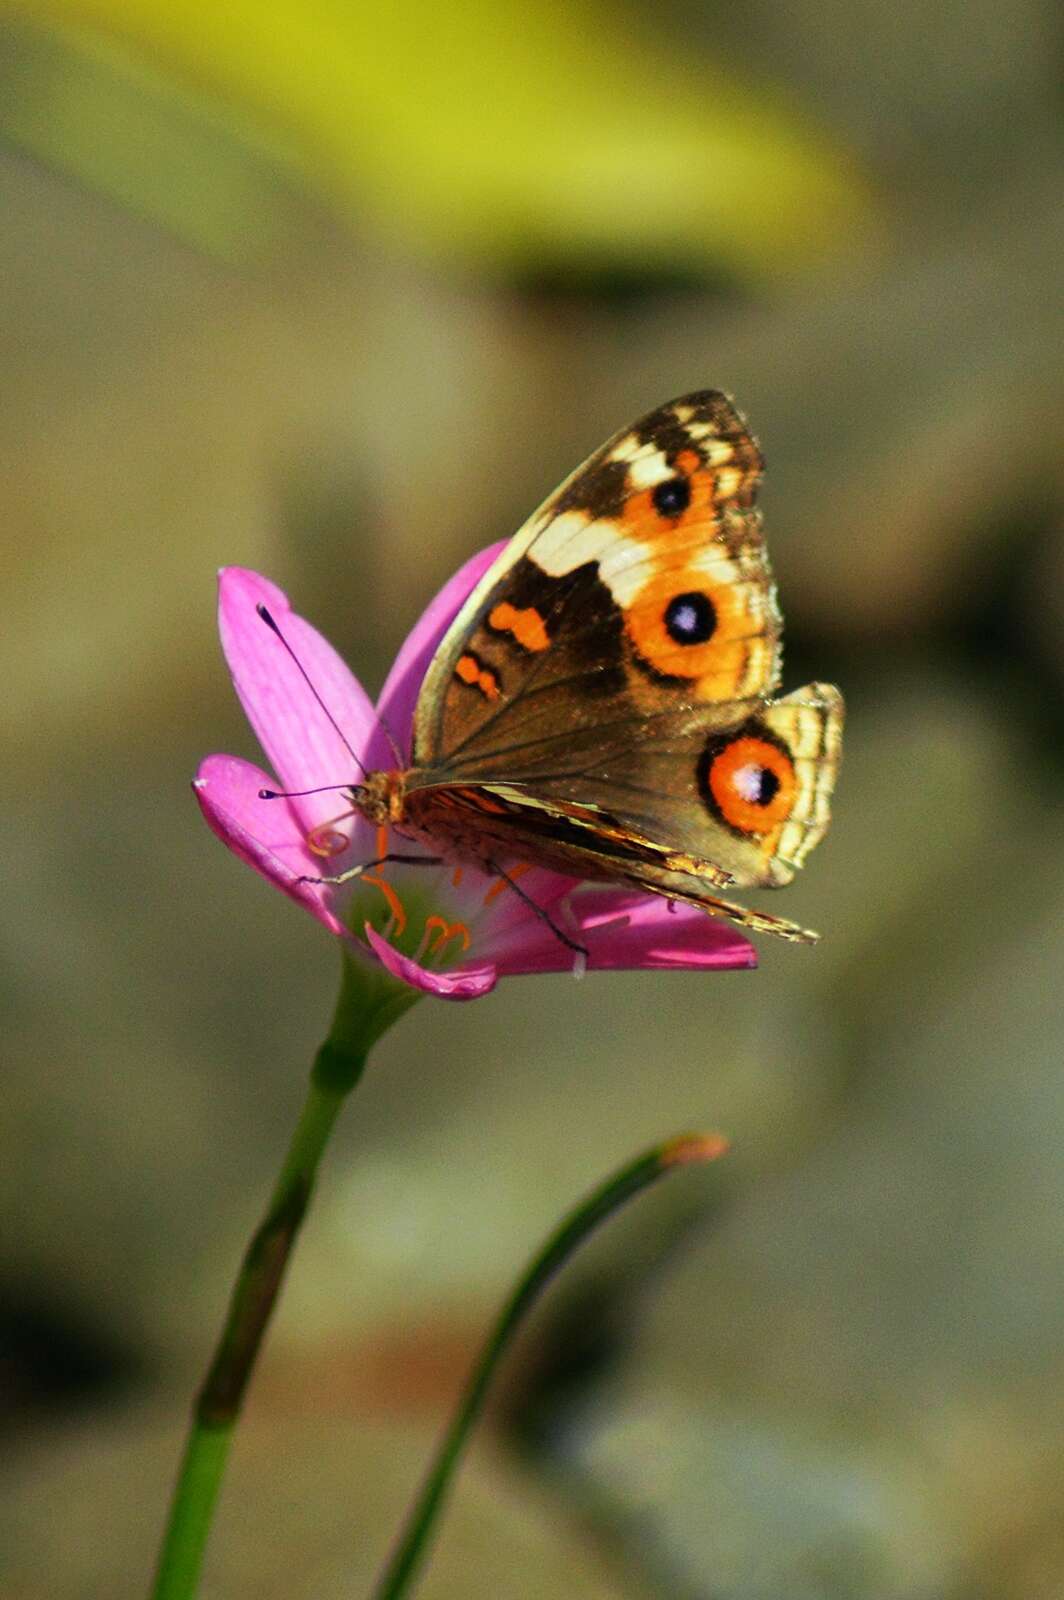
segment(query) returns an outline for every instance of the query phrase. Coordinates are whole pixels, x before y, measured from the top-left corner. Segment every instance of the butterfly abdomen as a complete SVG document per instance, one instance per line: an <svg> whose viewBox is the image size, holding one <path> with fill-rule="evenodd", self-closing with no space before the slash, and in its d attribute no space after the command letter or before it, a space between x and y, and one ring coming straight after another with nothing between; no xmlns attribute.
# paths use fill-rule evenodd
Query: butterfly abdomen
<svg viewBox="0 0 1064 1600"><path fill-rule="evenodd" d="M400 831L438 854L460 861L471 862L485 868L498 861L512 861L519 858L539 859L534 849L531 854L523 849L524 835L520 830L520 809L479 788L451 785L417 787L417 776L410 774L415 786L405 795L402 817L395 819Z"/></svg>

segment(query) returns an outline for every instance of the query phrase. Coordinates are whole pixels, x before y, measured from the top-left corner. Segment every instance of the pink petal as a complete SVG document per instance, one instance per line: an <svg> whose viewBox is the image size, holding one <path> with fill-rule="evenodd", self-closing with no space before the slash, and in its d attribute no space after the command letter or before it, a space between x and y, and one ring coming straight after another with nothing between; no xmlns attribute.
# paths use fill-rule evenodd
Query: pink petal
<svg viewBox="0 0 1064 1600"><path fill-rule="evenodd" d="M242 705L280 783L266 786L297 790L323 785L348 785L358 780L358 766L347 745L361 756L377 720L367 694L341 658L312 626L292 611L284 592L249 569L224 568L219 575L219 626L225 655ZM342 795L337 791L291 802L307 830L346 810ZM341 731L333 727L292 658L255 609L260 603L266 606Z"/></svg>
<svg viewBox="0 0 1064 1600"><path fill-rule="evenodd" d="M471 557L444 586L429 604L406 638L396 657L377 702L380 716L399 745L404 761L409 759L413 713L420 687L436 649L453 620L475 586L509 541L501 541ZM385 735L379 727L368 743L367 766L393 768L397 760Z"/></svg>
<svg viewBox="0 0 1064 1600"><path fill-rule="evenodd" d="M598 963L604 967L675 968L724 970L757 968L758 950L739 930L736 925L691 906L668 902L658 895L642 897L639 904L627 910L627 925L610 925L615 911L602 891L590 891L581 918L586 937Z"/></svg>
<svg viewBox="0 0 1064 1600"><path fill-rule="evenodd" d="M555 908L552 914L569 935L589 948L588 971L627 969L665 969L724 970L757 966L757 949L732 925L692 907L676 903L673 911L662 897L623 889L585 889L573 895L570 922ZM574 955L541 919L533 918L491 948L500 976L573 970Z"/></svg>
<svg viewBox="0 0 1064 1600"><path fill-rule="evenodd" d="M464 863L461 887L452 892L464 920L476 925L478 944L485 944L493 950L498 945L506 945L513 936L520 938L531 920L545 926L528 902L547 912L577 887L578 880L546 868L533 867L520 872L517 880L521 893L495 875Z"/></svg>
<svg viewBox="0 0 1064 1600"><path fill-rule="evenodd" d="M481 997L494 988L498 976L493 965L441 973L432 972L396 950L367 923L365 927L366 936L375 955L393 976L422 991L442 999L467 1000Z"/></svg>
<svg viewBox="0 0 1064 1600"><path fill-rule="evenodd" d="M309 911L333 933L351 940L349 931L330 908L324 886L300 882L300 875L320 872L321 862L307 849L297 820L285 801L265 802L258 799L258 789L268 783L266 774L252 764L230 755L213 755L202 761L192 788L205 819L218 837L240 858Z"/></svg>

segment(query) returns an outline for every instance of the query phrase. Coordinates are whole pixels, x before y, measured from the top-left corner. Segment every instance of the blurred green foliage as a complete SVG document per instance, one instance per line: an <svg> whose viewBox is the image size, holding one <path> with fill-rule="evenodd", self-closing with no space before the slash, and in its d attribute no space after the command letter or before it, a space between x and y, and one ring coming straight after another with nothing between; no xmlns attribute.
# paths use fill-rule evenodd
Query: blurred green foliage
<svg viewBox="0 0 1064 1600"><path fill-rule="evenodd" d="M531 0L515 9L479 0L448 7L423 0L400 6L318 0L213 5L204 0L46 0L16 8L44 31L24 41L20 91L3 97L0 126L31 148L222 253L261 246L251 222L261 211L261 175L219 136L224 129L345 215L366 219L415 247L489 269L540 267L544 260L639 263L769 277L852 249L869 220L869 197L852 161L807 119L741 77L726 56L706 58L669 45L637 19L591 0Z"/></svg>

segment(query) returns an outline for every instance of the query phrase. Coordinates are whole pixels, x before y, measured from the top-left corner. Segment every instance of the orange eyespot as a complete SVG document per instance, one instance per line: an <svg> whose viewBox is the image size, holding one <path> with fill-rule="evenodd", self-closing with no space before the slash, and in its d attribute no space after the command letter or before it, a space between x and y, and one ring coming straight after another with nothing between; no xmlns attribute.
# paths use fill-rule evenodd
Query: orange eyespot
<svg viewBox="0 0 1064 1600"><path fill-rule="evenodd" d="M796 778L791 756L778 744L753 735L743 735L722 745L714 740L706 749L700 775L704 795L709 805L729 826L747 834L766 834L789 817L796 790Z"/></svg>
<svg viewBox="0 0 1064 1600"><path fill-rule="evenodd" d="M745 643L751 632L751 623L746 614L742 589L738 585L715 582L705 571L692 569L662 572L648 582L625 610L625 626L637 653L655 671L669 677L693 680L740 674L745 657ZM722 685L724 699L729 686L726 680Z"/></svg>

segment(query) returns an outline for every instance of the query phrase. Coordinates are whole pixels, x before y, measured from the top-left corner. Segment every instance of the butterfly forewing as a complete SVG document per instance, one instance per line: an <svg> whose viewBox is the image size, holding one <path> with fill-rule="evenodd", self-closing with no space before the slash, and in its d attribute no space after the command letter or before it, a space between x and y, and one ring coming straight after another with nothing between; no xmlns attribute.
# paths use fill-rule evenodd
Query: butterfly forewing
<svg viewBox="0 0 1064 1600"><path fill-rule="evenodd" d="M529 739L597 722L606 704L632 718L682 704L714 704L724 720L736 721L773 690L778 679L780 621L755 498L762 466L760 451L730 400L710 390L660 408L604 445L529 519L466 603L437 653L423 686L415 721L414 765L447 769L460 758L526 745Z"/></svg>

